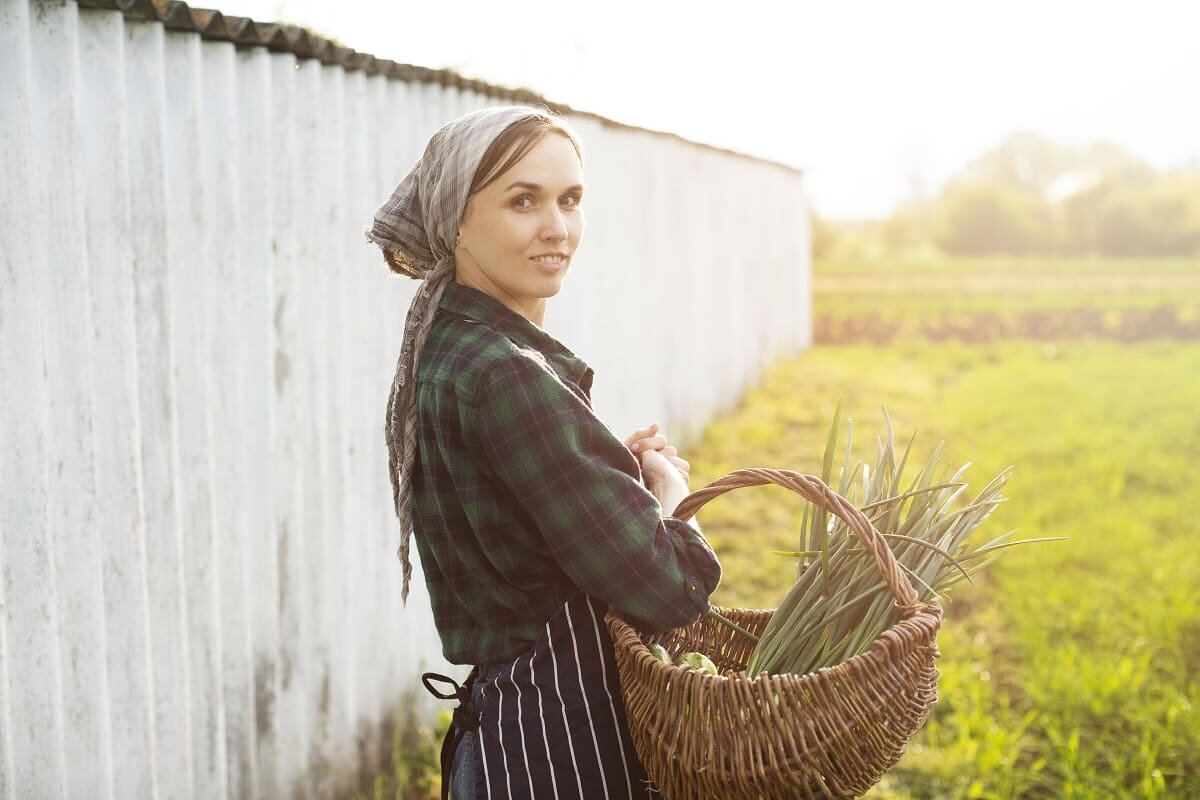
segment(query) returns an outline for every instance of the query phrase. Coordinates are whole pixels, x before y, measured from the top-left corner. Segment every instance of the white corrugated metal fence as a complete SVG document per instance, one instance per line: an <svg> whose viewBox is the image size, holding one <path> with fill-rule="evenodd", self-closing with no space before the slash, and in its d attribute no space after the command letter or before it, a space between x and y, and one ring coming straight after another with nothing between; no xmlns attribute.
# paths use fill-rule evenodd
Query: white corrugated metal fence
<svg viewBox="0 0 1200 800"><path fill-rule="evenodd" d="M0 0L0 600L0 797L177 798L333 796L382 766L388 720L424 668L445 668L418 574L407 611L399 603L400 570L382 430L383 410L414 282L392 276L360 231L439 125L470 109L508 101L456 86L404 80L260 47L243 47L66 1ZM800 174L786 168L579 114L571 117L585 144L587 233L563 293L551 301L545 327L596 368L595 406L620 435L657 418L685 452L702 424L733 403L771 357L811 344L808 217Z"/></svg>

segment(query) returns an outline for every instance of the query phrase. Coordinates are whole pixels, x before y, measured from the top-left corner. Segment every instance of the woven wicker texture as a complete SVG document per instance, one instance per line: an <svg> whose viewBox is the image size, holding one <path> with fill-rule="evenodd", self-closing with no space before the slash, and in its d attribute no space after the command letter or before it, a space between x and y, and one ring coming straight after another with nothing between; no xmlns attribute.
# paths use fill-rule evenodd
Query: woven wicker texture
<svg viewBox="0 0 1200 800"><path fill-rule="evenodd" d="M845 520L873 557L902 614L899 622L881 634L867 651L843 663L805 675L792 674L749 676L744 671L755 643L709 617L661 636L643 635L612 611L605 618L613 640L632 739L646 770L666 799L850 798L864 793L900 758L909 740L924 723L937 699L936 638L943 616L937 603L922 603L881 535L858 509L813 475L762 467L734 471L688 496L673 513L686 520L713 497L738 488L772 483L788 488ZM650 642L662 643L673 657L694 650L708 655L722 673L719 677L658 661L645 646ZM717 612L758 636L765 628L774 610L715 608Z"/></svg>

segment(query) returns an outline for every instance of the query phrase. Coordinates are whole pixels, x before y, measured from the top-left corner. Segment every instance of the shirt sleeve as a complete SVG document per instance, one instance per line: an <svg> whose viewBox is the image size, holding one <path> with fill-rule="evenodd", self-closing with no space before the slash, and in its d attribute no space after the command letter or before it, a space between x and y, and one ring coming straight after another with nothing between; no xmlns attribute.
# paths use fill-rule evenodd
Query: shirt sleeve
<svg viewBox="0 0 1200 800"><path fill-rule="evenodd" d="M581 589L628 616L648 633L664 632L695 621L709 609L708 599L719 583L722 567L700 530L675 517L663 517L660 501L641 483L641 469L636 457L594 413L588 403L560 380L550 367L532 357L516 352L492 365L482 385L474 419L487 469L529 513L549 549L568 577Z"/></svg>

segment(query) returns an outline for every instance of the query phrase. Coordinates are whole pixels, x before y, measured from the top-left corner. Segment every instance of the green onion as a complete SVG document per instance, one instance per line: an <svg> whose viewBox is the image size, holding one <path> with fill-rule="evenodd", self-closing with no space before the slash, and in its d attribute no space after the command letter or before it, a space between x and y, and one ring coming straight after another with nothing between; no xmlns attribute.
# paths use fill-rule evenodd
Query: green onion
<svg viewBox="0 0 1200 800"><path fill-rule="evenodd" d="M949 476L941 463L945 443L941 441L906 490L900 488L915 436L915 431L897 465L891 419L883 407L887 441L877 436L876 459L873 469L861 461L851 466L853 422L847 419L848 431L837 491L858 506L888 543L903 572L910 577L921 601L942 600L948 588L966 579L1014 545L1063 540L1055 536L1009 542L1014 529L979 546L967 542L968 538L1006 498L1000 495L1014 468L1010 466L1000 472L965 506L951 510L968 485L960 479L971 462L965 463ZM875 563L847 524L816 505L810 517L806 503L799 549L773 551L799 560L796 580L758 640L746 670L753 677L763 672L804 674L842 662L867 650L882 632L900 620L900 612ZM838 439L842 404L839 400L824 452L821 479L831 486L832 458ZM861 497L856 500L856 477L862 469ZM741 629L713 612L724 624Z"/></svg>

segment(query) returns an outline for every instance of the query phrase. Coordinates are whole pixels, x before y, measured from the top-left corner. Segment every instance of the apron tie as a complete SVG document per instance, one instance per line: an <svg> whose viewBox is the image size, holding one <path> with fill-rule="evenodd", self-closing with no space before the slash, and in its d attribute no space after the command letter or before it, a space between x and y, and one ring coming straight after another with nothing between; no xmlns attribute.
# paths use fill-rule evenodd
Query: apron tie
<svg viewBox="0 0 1200 800"><path fill-rule="evenodd" d="M440 762L442 778L441 800L447 800L455 754L463 736L468 731L477 729L479 725L478 712L472 699L472 687L478 677L479 669L476 665L469 674L464 684L460 684L452 678L438 673L428 672L422 674L421 679L424 686L431 694L440 699L450 700L459 699L459 705L453 710L452 719L443 741L440 756ZM454 689L449 692L441 692L432 685L434 681L450 685Z"/></svg>

